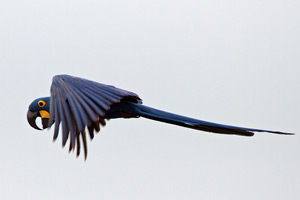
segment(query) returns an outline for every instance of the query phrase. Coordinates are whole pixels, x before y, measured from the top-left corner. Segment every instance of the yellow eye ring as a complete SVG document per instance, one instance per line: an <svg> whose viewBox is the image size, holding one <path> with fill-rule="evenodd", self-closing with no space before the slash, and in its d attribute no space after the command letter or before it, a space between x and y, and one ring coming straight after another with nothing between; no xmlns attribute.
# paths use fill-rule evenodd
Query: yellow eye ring
<svg viewBox="0 0 300 200"><path fill-rule="evenodd" d="M46 103L42 100L41 100L39 101L38 102L38 106L40 107L44 107Z"/></svg>

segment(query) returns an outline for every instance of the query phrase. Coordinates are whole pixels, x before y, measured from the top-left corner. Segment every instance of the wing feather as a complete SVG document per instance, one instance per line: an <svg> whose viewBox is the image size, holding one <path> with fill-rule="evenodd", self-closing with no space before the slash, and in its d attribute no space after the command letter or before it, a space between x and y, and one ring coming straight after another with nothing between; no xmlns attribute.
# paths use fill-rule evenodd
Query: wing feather
<svg viewBox="0 0 300 200"><path fill-rule="evenodd" d="M87 149L86 134L84 130L83 130L81 134L83 145L84 150L85 160L87 157Z"/></svg>
<svg viewBox="0 0 300 200"><path fill-rule="evenodd" d="M63 112L66 120L66 124L69 129L68 134L67 132L67 136L70 132L71 141L72 145L72 147L75 146L75 133L72 121L73 115L72 115L68 105L66 101L63 101L62 104Z"/></svg>
<svg viewBox="0 0 300 200"><path fill-rule="evenodd" d="M72 112L76 123L76 126L79 131L83 130L83 127L84 125L81 118L79 113L81 112L79 110L83 111L82 110L81 105L77 103L76 105L75 101L77 100L74 99L74 95L72 95L74 94L70 95L70 97L68 101ZM85 113L83 112L82 112L83 114Z"/></svg>
<svg viewBox="0 0 300 200"><path fill-rule="evenodd" d="M100 131L100 124L104 127L106 123L104 117L112 105L119 102L123 99L129 99L133 102L141 102L140 98L134 93L114 87L114 86L103 84L77 77L66 75L58 75L53 77L52 81L51 90L50 111L49 128L54 119L55 125L53 140L54 139L55 141L59 134L60 124L62 131L62 144L65 145L70 136L70 150L74 150L76 145L76 154L80 155L80 137L82 141L84 154L86 159L87 153L87 146L85 129L87 128L89 133L90 139L94 139L94 131L96 132Z"/></svg>
<svg viewBox="0 0 300 200"><path fill-rule="evenodd" d="M87 114L87 115L90 119L90 124L91 122L91 121L95 121L97 119L97 115L93 108L97 107L96 106L89 98L79 91L74 95L77 95L77 103L81 104L85 110Z"/></svg>
<svg viewBox="0 0 300 200"><path fill-rule="evenodd" d="M58 108L56 100L54 98L53 103L55 106L54 105L52 109L49 109L53 111L52 112L50 111L50 117L52 118L50 118L52 121L55 117L55 126L53 140L55 141L57 139L59 131L59 127L61 122L60 118L60 114ZM51 117L52 115L51 115L52 113L53 115L53 116L54 117ZM53 114L53 113L56 113L54 114ZM51 123L52 125L52 122Z"/></svg>
<svg viewBox="0 0 300 200"><path fill-rule="evenodd" d="M61 122L62 126L62 135L63 141L63 145L64 147L66 143L68 138L69 130L68 126L67 125L65 118L64 110L63 109L62 102L59 101L58 104L58 108L60 115Z"/></svg>
<svg viewBox="0 0 300 200"><path fill-rule="evenodd" d="M99 100L100 97L87 90L83 90L85 91L82 91L83 95L84 95L89 98L89 101L88 101L90 105L100 116L104 116L105 115L105 111L109 109L109 105L106 105L104 99Z"/></svg>

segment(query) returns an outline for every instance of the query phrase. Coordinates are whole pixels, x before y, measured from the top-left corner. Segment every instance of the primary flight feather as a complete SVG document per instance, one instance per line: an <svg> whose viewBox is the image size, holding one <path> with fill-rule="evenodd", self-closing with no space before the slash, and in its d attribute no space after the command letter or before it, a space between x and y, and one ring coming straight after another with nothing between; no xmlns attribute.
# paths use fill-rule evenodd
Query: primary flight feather
<svg viewBox="0 0 300 200"><path fill-rule="evenodd" d="M223 134L230 134L246 136L253 136L255 132L265 132L288 135L293 134L284 132L247 128L220 124L204 121L182 116L159 110L143 105L141 99L137 94L108 85L103 84L81 78L68 75L58 75L53 77L51 88L51 96L39 98L33 101L30 105L27 114L27 119L30 125L35 129L42 130L36 125L35 121L37 117L41 117L42 121L43 129L50 127L54 124L54 140L57 138L61 124L63 147L69 138L70 144L69 151L77 149L77 155L80 155L80 137L82 142L85 156L87 158L86 128L91 139L94 137L94 132L100 131L100 124L105 127L106 119L121 118L133 118L142 117L198 130Z"/></svg>

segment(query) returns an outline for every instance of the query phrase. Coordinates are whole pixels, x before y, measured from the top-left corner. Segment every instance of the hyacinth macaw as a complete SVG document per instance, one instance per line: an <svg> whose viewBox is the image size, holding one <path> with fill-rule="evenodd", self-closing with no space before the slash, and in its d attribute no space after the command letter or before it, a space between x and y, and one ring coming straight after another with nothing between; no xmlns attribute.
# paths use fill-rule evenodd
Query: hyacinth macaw
<svg viewBox="0 0 300 200"><path fill-rule="evenodd" d="M94 139L94 131L100 132L100 125L105 126L107 119L122 118L133 118L142 117L194 129L209 132L224 134L229 134L245 136L253 136L255 132L266 132L278 134L291 135L292 133L239 127L208 122L178 115L156 109L143 105L141 99L137 94L112 86L99 83L85 79L68 75L58 75L53 77L51 88L51 97L44 97L34 100L30 105L27 114L27 120L34 129L43 130L37 126L35 121L37 117L41 117L43 129L50 128L54 123L54 141L58 136L60 123L62 126L62 143L64 147L69 137L70 143L69 151L74 150L77 146L77 157L80 153L80 136L82 141L85 157L87 157L86 128L87 128L90 138Z"/></svg>

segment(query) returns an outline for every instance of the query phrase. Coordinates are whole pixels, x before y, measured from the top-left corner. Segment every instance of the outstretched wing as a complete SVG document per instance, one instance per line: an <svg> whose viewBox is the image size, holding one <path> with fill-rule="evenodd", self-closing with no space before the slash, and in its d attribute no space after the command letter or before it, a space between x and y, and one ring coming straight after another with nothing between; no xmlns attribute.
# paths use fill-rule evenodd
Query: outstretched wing
<svg viewBox="0 0 300 200"><path fill-rule="evenodd" d="M58 75L53 77L51 88L50 113L49 126L55 121L54 140L57 138L59 131L60 123L62 127L62 144L65 145L70 136L70 151L75 149L77 145L77 157L80 153L80 137L82 138L83 148L84 146L85 159L87 156L87 149L85 128L87 127L91 140L94 136L94 131L100 131L100 124L104 126L105 122L104 117L106 113L110 108L112 104L117 103L124 99L133 102L141 102L141 100L137 94L117 88L113 86L102 84L81 78L68 75Z"/></svg>

